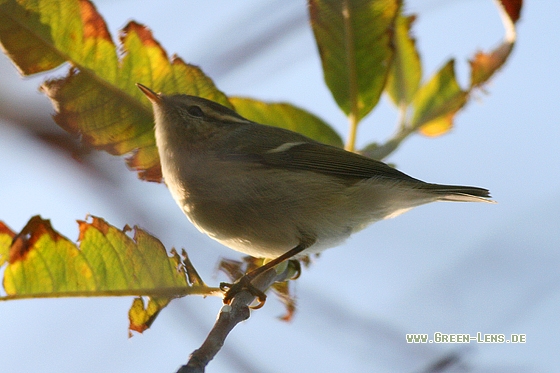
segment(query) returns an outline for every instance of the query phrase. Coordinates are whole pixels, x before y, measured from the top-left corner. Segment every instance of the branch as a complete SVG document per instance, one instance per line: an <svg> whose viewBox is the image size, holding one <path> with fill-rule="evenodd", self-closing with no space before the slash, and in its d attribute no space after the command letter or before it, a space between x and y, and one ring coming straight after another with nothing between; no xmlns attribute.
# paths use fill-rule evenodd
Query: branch
<svg viewBox="0 0 560 373"><path fill-rule="evenodd" d="M397 132L394 136L382 145L373 144L373 145L367 147L360 152L361 154L376 160L382 160L398 148L402 141L403 141L410 135L416 131L408 126L402 126Z"/></svg>
<svg viewBox="0 0 560 373"><path fill-rule="evenodd" d="M224 343L226 338L233 328L239 323L249 318L250 314L249 305L257 298L247 291L242 291L236 295L230 305L223 305L219 313L217 320L201 347L192 353L187 364L182 366L176 373L200 373L204 372L206 366L215 356L220 350ZM282 273L278 274L275 268L270 269L257 277L252 281L252 285L263 291L269 288L273 283L287 280L293 274L287 265L286 268Z"/></svg>

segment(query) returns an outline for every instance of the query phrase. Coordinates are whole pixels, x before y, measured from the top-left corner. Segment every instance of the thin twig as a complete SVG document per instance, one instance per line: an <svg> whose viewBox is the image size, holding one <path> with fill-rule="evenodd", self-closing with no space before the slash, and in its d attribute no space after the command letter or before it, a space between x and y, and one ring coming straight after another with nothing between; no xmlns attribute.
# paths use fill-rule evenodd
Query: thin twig
<svg viewBox="0 0 560 373"><path fill-rule="evenodd" d="M397 131L397 132L394 136L385 143L381 145L374 147L370 149L366 148L361 154L377 160L382 160L394 151L395 151L400 144L405 139L410 135L416 131L406 126Z"/></svg>
<svg viewBox="0 0 560 373"><path fill-rule="evenodd" d="M223 305L219 313L217 320L201 347L194 351L191 355L187 364L182 366L176 373L200 373L204 372L206 365L213 359L223 346L226 338L233 328L239 323L249 318L250 314L249 305L254 301L256 297L247 291L242 291L235 296L230 305ZM279 275L274 267L258 276L252 281L252 285L263 291L267 289L274 283L278 281L284 281L290 277L292 273L288 268Z"/></svg>

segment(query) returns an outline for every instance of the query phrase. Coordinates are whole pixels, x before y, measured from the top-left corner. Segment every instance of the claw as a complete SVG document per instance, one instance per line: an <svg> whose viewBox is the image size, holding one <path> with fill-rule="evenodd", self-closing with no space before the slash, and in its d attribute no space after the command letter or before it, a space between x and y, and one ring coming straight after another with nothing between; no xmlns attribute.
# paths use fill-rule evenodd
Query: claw
<svg viewBox="0 0 560 373"><path fill-rule="evenodd" d="M244 276L233 284L224 282L220 283L220 289L225 292L225 295L223 301L224 304L230 304L233 299L236 295L242 291L247 291L251 294L258 298L259 304L258 304L249 308L258 309L262 307L266 300L266 294L251 284L251 280L248 276Z"/></svg>

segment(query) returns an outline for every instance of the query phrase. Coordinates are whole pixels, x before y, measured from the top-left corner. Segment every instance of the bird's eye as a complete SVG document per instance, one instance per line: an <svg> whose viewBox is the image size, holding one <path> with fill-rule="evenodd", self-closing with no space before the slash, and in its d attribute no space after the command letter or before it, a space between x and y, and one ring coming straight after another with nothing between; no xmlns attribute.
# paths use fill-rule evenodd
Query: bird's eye
<svg viewBox="0 0 560 373"><path fill-rule="evenodd" d="M202 110L199 106L194 105L192 106L188 106L187 108L187 112L192 116L201 118L205 115L204 114Z"/></svg>

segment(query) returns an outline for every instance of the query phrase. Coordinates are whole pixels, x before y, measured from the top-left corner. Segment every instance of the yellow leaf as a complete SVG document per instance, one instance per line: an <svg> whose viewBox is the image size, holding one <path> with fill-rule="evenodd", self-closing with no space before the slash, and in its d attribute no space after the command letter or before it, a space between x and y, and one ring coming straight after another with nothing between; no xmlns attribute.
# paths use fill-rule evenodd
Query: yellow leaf
<svg viewBox="0 0 560 373"><path fill-rule="evenodd" d="M436 137L444 134L448 132L452 128L453 124L453 120L454 114L449 114L449 115L433 120L421 126L419 132L424 135L430 137Z"/></svg>
<svg viewBox="0 0 560 373"><path fill-rule="evenodd" d="M414 111L411 122L411 127L415 129L422 128L427 125L430 130L424 129L422 133L428 133L432 136L442 134L451 128L453 116L465 105L468 93L461 89L456 80L454 69L454 61L450 60L426 83L420 87L415 96L413 102Z"/></svg>

